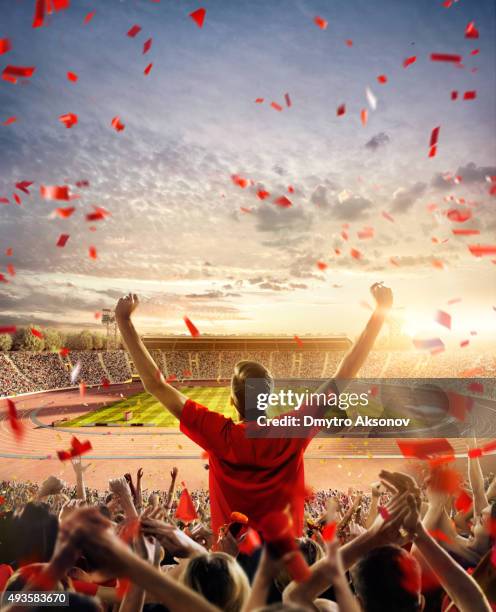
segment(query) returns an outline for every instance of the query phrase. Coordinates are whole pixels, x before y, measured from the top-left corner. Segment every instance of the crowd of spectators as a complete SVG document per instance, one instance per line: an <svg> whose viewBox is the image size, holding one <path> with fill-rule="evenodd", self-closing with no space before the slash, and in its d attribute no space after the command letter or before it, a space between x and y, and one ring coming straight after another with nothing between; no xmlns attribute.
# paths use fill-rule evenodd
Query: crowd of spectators
<svg viewBox="0 0 496 612"><path fill-rule="evenodd" d="M88 385L98 385L105 379L111 382L123 382L130 379L136 372L125 351L121 350L94 351L72 351L64 358L54 352L13 351L0 353L0 396L51 389L71 387L71 372L79 362L79 375L76 383L83 381ZM224 381L230 378L234 364L243 359L255 360L267 366L276 378L319 378L332 376L345 353L338 351L245 351L168 351L152 350L152 356L165 377L171 380L197 380ZM372 351L360 374L362 378L451 378L476 376L490 378L496 377L496 364L493 354L460 349L457 353L444 353L431 355L413 351Z"/></svg>
<svg viewBox="0 0 496 612"><path fill-rule="evenodd" d="M177 491L178 469L172 468L169 490L146 490L143 470L110 481L108 491L87 488L85 481L86 466L80 456L72 460L75 484L69 485L52 475L43 483L0 481L0 592L61 591L68 595L71 609L129 612L161 611L300 612L313 610L351 612L414 612L448 610L464 612L489 612L496 603L496 571L493 558L496 487L493 473L483 476L477 456L469 458L467 476L460 475L461 489L469 503L459 506L459 494L449 490L438 475L452 469L440 464L427 470L428 476L419 482L407 474L384 471L362 491L350 487L346 492L333 489L306 492L304 531L284 550L273 542L264 528L250 523L250 518L233 511L231 521L214 534L210 528L209 493L205 490L187 491L183 482ZM1 611L23 611L23 606L5 603Z"/></svg>

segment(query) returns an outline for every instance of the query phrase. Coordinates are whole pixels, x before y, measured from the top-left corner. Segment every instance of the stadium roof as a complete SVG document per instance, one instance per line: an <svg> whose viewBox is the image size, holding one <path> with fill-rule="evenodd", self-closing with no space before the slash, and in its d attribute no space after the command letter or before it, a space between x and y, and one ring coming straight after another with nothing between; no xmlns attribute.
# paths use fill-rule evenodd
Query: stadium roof
<svg viewBox="0 0 496 612"><path fill-rule="evenodd" d="M318 337L301 337L301 344L291 337L228 337L222 336L196 337L178 337L144 336L143 341L148 349L197 351L218 350L265 350L269 351L278 350L299 350L340 351L347 350L351 345L351 341L347 336L342 335L338 336Z"/></svg>

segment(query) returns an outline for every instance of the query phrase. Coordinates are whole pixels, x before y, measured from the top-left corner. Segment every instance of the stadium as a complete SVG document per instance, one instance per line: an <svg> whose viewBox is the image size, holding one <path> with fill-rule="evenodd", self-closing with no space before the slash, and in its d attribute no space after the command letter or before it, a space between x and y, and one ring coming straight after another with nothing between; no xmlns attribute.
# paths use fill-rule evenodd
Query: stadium
<svg viewBox="0 0 496 612"><path fill-rule="evenodd" d="M1 411L0 479L37 480L53 473L70 478L70 468L58 461L56 451L69 447L72 436L91 441L92 451L85 457L91 464L90 473L93 486L105 489L110 478L121 474L124 460L129 471L144 467L150 488L160 488L171 465L176 465L191 488L206 488L208 473L201 449L179 431L177 420L144 390L127 352L122 349L111 350L79 350L52 352L11 351L0 353L1 394L14 400L26 433L20 443L10 432L6 410ZM230 404L230 380L234 364L243 359L255 360L266 365L277 379L331 378L351 342L346 336L304 338L298 342L288 337L171 337L147 336L144 341L165 379L201 404L235 419L234 410ZM380 467L414 469L415 461L405 460L393 438L317 437L311 444L305 456L309 485L318 489L326 486L331 469L336 487L360 486L373 481ZM462 356L424 354L411 351L374 351L360 373L363 378L376 379L421 377L444 378L467 374L495 377L494 364L491 354L465 352ZM459 457L467 455L464 439L452 439L451 443ZM482 459L487 470L496 467L491 455Z"/></svg>

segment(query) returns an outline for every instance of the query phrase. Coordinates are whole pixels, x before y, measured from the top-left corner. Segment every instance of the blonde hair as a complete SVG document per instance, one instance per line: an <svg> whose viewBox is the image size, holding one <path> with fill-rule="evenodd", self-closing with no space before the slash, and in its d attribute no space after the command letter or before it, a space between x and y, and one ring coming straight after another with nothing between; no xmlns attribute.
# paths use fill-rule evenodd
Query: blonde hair
<svg viewBox="0 0 496 612"><path fill-rule="evenodd" d="M271 392L273 384L273 380L272 376L265 366L255 361L243 360L236 363L234 367L234 372L231 381L231 396L234 404L241 417L245 418L245 390L247 380L251 378L263 380L266 384L267 392Z"/></svg>
<svg viewBox="0 0 496 612"><path fill-rule="evenodd" d="M240 612L249 595L250 588L247 576L234 558L223 552L210 552L192 557L185 567L181 576L181 582L203 596L206 600L215 605L225 612Z"/></svg>

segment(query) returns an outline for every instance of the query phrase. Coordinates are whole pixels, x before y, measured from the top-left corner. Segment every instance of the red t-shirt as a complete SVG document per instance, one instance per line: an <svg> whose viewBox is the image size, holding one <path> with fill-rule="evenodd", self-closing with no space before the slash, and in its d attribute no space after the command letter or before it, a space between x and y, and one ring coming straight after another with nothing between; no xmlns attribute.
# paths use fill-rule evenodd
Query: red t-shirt
<svg viewBox="0 0 496 612"><path fill-rule="evenodd" d="M238 423L189 399L183 406L180 422L180 430L209 453L209 480L212 530L216 533L222 525L230 522L230 514L234 511L246 514L255 528L261 519L271 511L282 510L291 502L295 535L301 535L303 527L304 499L304 467L303 454L311 438L278 438L264 439L246 438L246 423Z"/></svg>

